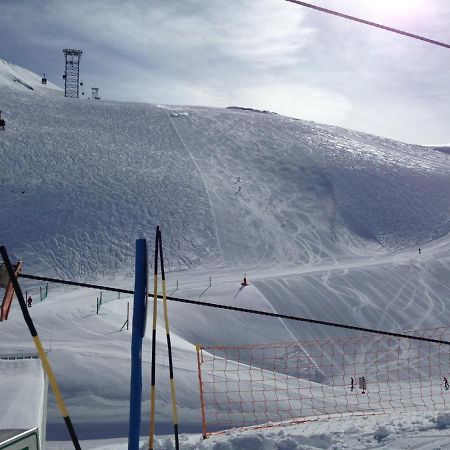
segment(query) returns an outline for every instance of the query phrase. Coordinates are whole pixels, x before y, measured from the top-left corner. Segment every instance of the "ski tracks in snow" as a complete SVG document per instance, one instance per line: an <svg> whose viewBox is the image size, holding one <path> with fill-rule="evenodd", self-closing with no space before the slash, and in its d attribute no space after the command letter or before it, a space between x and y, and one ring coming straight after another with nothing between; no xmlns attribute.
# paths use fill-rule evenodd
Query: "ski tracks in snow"
<svg viewBox="0 0 450 450"><path fill-rule="evenodd" d="M217 222L215 216L209 192L203 174L198 165L196 160L186 144L178 131L170 113L166 110L166 116L174 131L186 152L190 157L193 163L196 168L204 186L205 191L207 196L210 210L212 217L214 221L214 226L216 237L216 241L219 248L221 254L222 254L221 245L217 226Z"/></svg>

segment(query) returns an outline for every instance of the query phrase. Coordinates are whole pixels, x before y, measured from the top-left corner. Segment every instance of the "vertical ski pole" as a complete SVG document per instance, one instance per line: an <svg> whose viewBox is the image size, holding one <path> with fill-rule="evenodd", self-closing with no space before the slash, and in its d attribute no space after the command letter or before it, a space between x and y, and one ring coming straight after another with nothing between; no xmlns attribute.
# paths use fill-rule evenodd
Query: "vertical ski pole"
<svg viewBox="0 0 450 450"><path fill-rule="evenodd" d="M27 308L24 297L13 268L10 261L5 247L0 245L0 252L8 272L9 278L12 283L25 321L32 337L44 370L49 381L59 409L62 415L70 436L75 449L77 450L81 450L81 448L76 433L67 410L63 399L55 376L52 369L33 322Z"/></svg>
<svg viewBox="0 0 450 450"><path fill-rule="evenodd" d="M155 386L156 370L156 335L157 313L157 294L158 256L159 225L156 229L155 243L154 266L154 280L153 311L152 334L152 351L151 374L151 392L150 405L151 409L150 414L150 425L149 448L150 450L154 449L155 418L155 400L156 390Z"/></svg>
<svg viewBox="0 0 450 450"><path fill-rule="evenodd" d="M172 351L170 335L168 314L167 301L166 287L162 241L161 231L159 231L159 249L161 268L162 283L163 299L164 317L168 351L169 365L169 371L171 392L172 408L172 415L174 427L175 446L175 450L179 450L178 421L175 387L173 372Z"/></svg>
<svg viewBox="0 0 450 450"><path fill-rule="evenodd" d="M141 417L142 383L142 345L145 314L145 310L147 279L147 244L145 239L138 239L136 242L136 250L135 285L133 319L131 353L131 367L130 400L129 431L128 450L139 450L139 441Z"/></svg>

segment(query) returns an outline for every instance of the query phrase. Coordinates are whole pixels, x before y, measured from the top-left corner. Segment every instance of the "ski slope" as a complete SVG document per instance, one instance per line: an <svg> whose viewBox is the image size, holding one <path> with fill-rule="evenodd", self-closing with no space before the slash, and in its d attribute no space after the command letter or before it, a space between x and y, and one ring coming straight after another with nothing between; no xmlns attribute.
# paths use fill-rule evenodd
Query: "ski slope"
<svg viewBox="0 0 450 450"><path fill-rule="evenodd" d="M201 265L262 266L315 265L359 254L365 257L384 250L398 250L425 243L446 235L450 229L449 208L449 155L429 148L403 144L355 132L292 119L268 113L229 109L159 107L155 105L69 100L48 89L38 94L2 87L2 108L8 127L1 136L0 149L3 168L0 185L2 242L12 251L23 256L30 270L86 279L131 272L133 245L130 235L153 238L154 228L159 223L164 231L167 258L171 269L189 269Z"/></svg>
<svg viewBox="0 0 450 450"><path fill-rule="evenodd" d="M32 91L34 95L44 94L59 95L63 95L64 91L56 85L48 81L44 86L42 83L42 77L28 70L14 64L12 64L0 58L0 85L3 92L7 91L20 93L21 92L27 92Z"/></svg>
<svg viewBox="0 0 450 450"><path fill-rule="evenodd" d="M448 293L450 289L450 153L444 149L409 145L353 131L256 111L90 101L64 98L56 88L40 86L40 77L0 60L0 104L7 129L0 132L0 241L12 256L24 259L24 272L108 283L132 289L134 239L146 236L152 246L156 224L162 227L169 291L171 295L367 327L399 331L448 325ZM95 314L97 291L50 287L50 296L42 303L37 302L38 285L21 280L35 300L31 313L49 355L73 420L83 440L127 435L131 331L118 331L125 321L126 297L106 304ZM348 331L173 303L169 304L181 432L200 432L199 402L195 344L241 344L314 339L348 335ZM164 330L158 327L158 358L157 433L170 433L170 397ZM8 321L0 324L0 354L10 350L32 350L32 343L17 306ZM144 380L143 435L148 431L150 339L146 336L143 356L146 368ZM49 438L66 439L64 426L53 403L49 413ZM239 285L245 272L251 284L243 289ZM312 439L309 444L326 445Z"/></svg>

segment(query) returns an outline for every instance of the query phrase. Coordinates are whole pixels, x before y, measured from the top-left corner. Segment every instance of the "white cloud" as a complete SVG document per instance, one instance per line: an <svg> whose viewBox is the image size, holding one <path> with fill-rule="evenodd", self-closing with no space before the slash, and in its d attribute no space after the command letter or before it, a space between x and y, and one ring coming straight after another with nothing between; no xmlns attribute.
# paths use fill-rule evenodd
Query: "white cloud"
<svg viewBox="0 0 450 450"><path fill-rule="evenodd" d="M54 0L41 0L37 10L33 0L3 0L0 18L0 36L5 29L16 53L36 57L41 52L54 53L53 67L58 67L58 80L62 72L62 48L67 46L83 48L82 76L87 85L99 85L103 97L163 103L222 105L239 104L274 110L283 114L332 123L404 140L406 135L423 144L450 140L448 91L449 55L447 50L317 12L280 0L172 0L166 3L155 0L79 0L76 4ZM446 0L414 0L415 8L402 10L398 1L395 6L384 0L341 0L330 5L329 0L311 0L317 4L361 17L402 25L414 32L449 41L450 3ZM418 130L417 123L429 116L433 112L434 125ZM396 111L390 117L379 110ZM395 116L401 117L396 127ZM415 128L410 134L404 131ZM45 71L51 77L50 69Z"/></svg>

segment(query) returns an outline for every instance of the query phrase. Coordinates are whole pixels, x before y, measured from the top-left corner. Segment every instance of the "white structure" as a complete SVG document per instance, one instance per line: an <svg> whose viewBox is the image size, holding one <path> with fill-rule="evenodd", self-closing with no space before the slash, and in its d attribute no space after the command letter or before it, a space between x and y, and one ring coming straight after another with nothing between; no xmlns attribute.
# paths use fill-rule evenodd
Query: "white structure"
<svg viewBox="0 0 450 450"><path fill-rule="evenodd" d="M0 416L0 450L6 449L11 450L27 448L41 450L45 449L45 437L47 410L47 399L48 383L47 378L42 368L41 362L35 354L15 354L11 355L0 355L0 378L2 382L0 386L0 402L2 410Z"/></svg>

